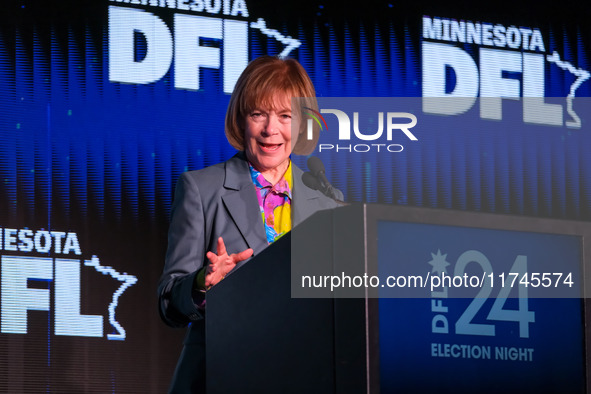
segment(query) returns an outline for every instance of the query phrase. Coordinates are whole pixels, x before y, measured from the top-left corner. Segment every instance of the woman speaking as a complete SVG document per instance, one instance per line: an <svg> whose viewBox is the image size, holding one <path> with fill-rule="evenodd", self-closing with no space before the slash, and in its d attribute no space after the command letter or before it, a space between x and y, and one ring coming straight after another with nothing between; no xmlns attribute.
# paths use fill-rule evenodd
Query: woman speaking
<svg viewBox="0 0 591 394"><path fill-rule="evenodd" d="M311 154L318 139L317 129L312 139L307 139L299 108L292 109L292 97L305 97L308 102L305 106L316 107L315 92L312 82L303 67L296 60L265 56L251 61L239 78L229 103L225 121L225 131L228 142L240 152L227 161L201 170L184 172L177 183L171 217L165 266L158 287L161 317L169 325L175 327L189 326L182 351L169 392L196 393L205 392L205 292L234 270L316 211L336 207L336 203L319 192L306 187L302 181L302 171L290 162L290 154Z"/></svg>

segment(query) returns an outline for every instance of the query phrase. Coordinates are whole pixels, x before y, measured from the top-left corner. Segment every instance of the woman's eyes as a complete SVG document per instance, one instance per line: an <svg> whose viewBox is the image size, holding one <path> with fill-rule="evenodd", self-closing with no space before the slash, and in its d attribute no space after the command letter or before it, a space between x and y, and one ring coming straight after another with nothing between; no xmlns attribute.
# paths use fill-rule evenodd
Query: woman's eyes
<svg viewBox="0 0 591 394"><path fill-rule="evenodd" d="M258 121L262 121L266 119L269 115L265 112L255 111L250 114L250 116L253 120ZM290 113L282 113L277 115L278 119L282 122L286 122L290 121L292 117Z"/></svg>

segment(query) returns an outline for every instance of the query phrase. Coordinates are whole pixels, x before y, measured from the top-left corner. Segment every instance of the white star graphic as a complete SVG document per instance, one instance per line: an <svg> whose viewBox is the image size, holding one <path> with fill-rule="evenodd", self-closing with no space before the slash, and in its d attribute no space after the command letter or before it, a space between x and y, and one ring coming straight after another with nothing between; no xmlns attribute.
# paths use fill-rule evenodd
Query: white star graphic
<svg viewBox="0 0 591 394"><path fill-rule="evenodd" d="M443 273L447 273L446 267L450 265L451 264L446 261L447 254L441 254L441 250L440 252L439 248L436 254L432 253L431 252L432 260L427 263L433 266L431 273L432 272Z"/></svg>

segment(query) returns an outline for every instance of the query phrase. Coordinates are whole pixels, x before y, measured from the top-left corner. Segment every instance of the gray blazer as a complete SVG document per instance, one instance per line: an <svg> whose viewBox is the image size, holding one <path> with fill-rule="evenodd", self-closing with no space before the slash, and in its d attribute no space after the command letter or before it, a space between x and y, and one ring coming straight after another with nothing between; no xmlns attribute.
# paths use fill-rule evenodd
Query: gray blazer
<svg viewBox="0 0 591 394"><path fill-rule="evenodd" d="M217 239L222 235L229 254L252 248L255 256L268 246L255 190L244 153L240 152L227 161L201 170L184 172L177 183L168 237L168 247L164 270L160 279L158 288L161 316L168 325L175 327L181 327L204 318L203 310L198 307L203 301L203 293L193 291L193 285L196 273L206 262L206 252L217 250ZM298 224L318 210L337 207L336 203L319 192L304 185L301 179L303 171L292 164L293 180L292 222L294 226Z"/></svg>
<svg viewBox="0 0 591 394"><path fill-rule="evenodd" d="M255 189L244 153L240 152L228 161L201 170L182 173L177 183L168 236L168 247L164 269L158 285L158 292L161 318L169 325L175 327L189 326L182 351L171 384L169 393L205 393L205 335L204 310L198 306L203 304L204 294L193 289L196 272L207 263L206 252L217 250L217 238L223 237L228 253L236 253L252 247L255 256L268 246ZM297 225L316 211L336 207L336 203L319 192L306 187L301 180L303 171L292 164L293 178L292 203L292 225ZM237 265L236 269L249 260L245 260Z"/></svg>

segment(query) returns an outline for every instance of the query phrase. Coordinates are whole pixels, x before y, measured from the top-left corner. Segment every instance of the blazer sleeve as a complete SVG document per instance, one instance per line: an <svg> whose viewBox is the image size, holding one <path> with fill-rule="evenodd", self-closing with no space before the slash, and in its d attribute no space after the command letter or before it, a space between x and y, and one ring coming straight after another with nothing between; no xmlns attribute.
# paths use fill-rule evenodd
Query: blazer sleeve
<svg viewBox="0 0 591 394"><path fill-rule="evenodd" d="M159 308L162 319L169 325L173 327L182 327L193 321L199 320L204 317L204 311L201 306L204 302L204 293L195 290L193 285L198 270L204 266L206 250L206 236L207 232L202 198L197 184L189 173L182 173L177 183L171 214L171 221L168 234L168 247L163 271L158 286Z"/></svg>

